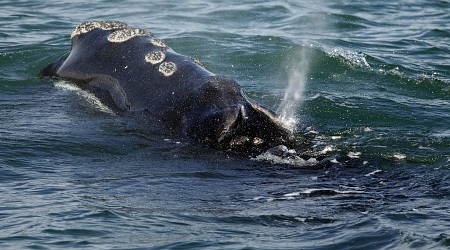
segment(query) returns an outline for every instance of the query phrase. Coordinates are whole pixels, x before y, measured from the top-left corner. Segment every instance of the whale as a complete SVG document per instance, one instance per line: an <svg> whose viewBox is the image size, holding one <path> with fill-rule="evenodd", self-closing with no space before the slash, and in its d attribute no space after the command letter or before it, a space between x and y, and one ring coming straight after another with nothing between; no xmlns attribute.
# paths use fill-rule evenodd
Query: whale
<svg viewBox="0 0 450 250"><path fill-rule="evenodd" d="M118 21L91 21L81 23L71 33L71 50L41 70L39 76L43 78L60 79L66 80L93 94L105 105L119 115L127 116L132 115L141 116L148 120L149 130L168 135L181 135L222 150L245 151L264 150L278 145L287 143L293 139L293 129L283 122L276 113L265 107L249 100L237 82L229 77L215 74L207 70L199 60L178 53L168 46L166 41L157 38L148 30L131 27L126 23Z"/></svg>

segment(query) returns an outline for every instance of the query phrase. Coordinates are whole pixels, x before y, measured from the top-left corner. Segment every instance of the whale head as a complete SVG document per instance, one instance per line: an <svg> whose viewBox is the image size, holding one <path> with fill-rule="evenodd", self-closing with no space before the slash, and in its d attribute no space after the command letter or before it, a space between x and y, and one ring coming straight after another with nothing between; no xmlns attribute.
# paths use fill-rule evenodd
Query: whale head
<svg viewBox="0 0 450 250"><path fill-rule="evenodd" d="M290 143L293 139L293 130L279 118L276 113L266 108L251 102L242 92L239 86L234 80L220 76L213 76L202 87L199 98L201 98L202 107L194 107L197 113L195 121L189 124L186 132L190 135L206 142L219 149L229 149L235 151L253 151L264 150L282 144Z"/></svg>

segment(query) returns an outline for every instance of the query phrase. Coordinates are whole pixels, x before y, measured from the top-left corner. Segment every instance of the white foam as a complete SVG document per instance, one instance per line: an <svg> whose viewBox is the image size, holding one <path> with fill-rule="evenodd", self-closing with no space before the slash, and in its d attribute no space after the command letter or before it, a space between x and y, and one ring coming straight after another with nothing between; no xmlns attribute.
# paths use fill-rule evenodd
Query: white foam
<svg viewBox="0 0 450 250"><path fill-rule="evenodd" d="M331 160L330 161L330 162L335 164L339 164L339 161L337 159L333 159Z"/></svg>
<svg viewBox="0 0 450 250"><path fill-rule="evenodd" d="M306 222L308 218L298 217L294 217L294 219L300 222Z"/></svg>
<svg viewBox="0 0 450 250"><path fill-rule="evenodd" d="M331 50L327 50L326 52L333 57L338 58L343 58L345 62L353 66L368 68L370 68L370 66L365 57L365 54L361 53L351 52L353 51L347 51L341 48L335 48Z"/></svg>
<svg viewBox="0 0 450 250"><path fill-rule="evenodd" d="M449 138L450 136L450 130L445 130L440 132L434 133L432 135L433 137L442 138Z"/></svg>
<svg viewBox="0 0 450 250"><path fill-rule="evenodd" d="M335 150L333 146L329 145L327 146L322 150L318 153L323 154L325 154L329 152L331 152Z"/></svg>
<svg viewBox="0 0 450 250"><path fill-rule="evenodd" d="M110 114L115 114L115 113L101 102L96 96L91 93L84 90L74 85L73 84L63 80L59 80L61 81L54 82L54 86L61 89L69 91L72 91L78 95L84 98L87 102L91 104L97 109L103 112Z"/></svg>
<svg viewBox="0 0 450 250"><path fill-rule="evenodd" d="M349 152L347 155L348 157L353 158L360 158L361 152Z"/></svg>
<svg viewBox="0 0 450 250"><path fill-rule="evenodd" d="M364 132L372 132L373 131L370 127L366 127L365 129L364 127Z"/></svg>
<svg viewBox="0 0 450 250"><path fill-rule="evenodd" d="M355 186L348 186L344 185L340 185L338 186L346 189L356 190L360 190L358 191L364 190L363 188Z"/></svg>
<svg viewBox="0 0 450 250"><path fill-rule="evenodd" d="M304 192L291 192L293 193L289 193L282 195L285 197L293 197L298 196Z"/></svg>
<svg viewBox="0 0 450 250"><path fill-rule="evenodd" d="M310 134L317 135L320 133L317 131L313 130L310 130L304 134Z"/></svg>
<svg viewBox="0 0 450 250"><path fill-rule="evenodd" d="M376 170L375 170L369 173L364 175L364 176L368 177L376 174L380 172L381 172L383 171L378 169Z"/></svg>
<svg viewBox="0 0 450 250"><path fill-rule="evenodd" d="M290 198L299 196L304 195L308 195L322 193L328 193L328 195L336 195L343 194L341 195L353 194L357 194L364 193L364 191L352 190L344 190L324 189L317 189L311 188L313 189L306 189L302 191L295 192L289 193L282 195L285 197L290 197Z"/></svg>
<svg viewBox="0 0 450 250"><path fill-rule="evenodd" d="M253 201L257 201L262 200L267 198L263 196L259 196L252 198Z"/></svg>
<svg viewBox="0 0 450 250"><path fill-rule="evenodd" d="M282 156L278 156L273 154L269 152L265 152L253 158L250 159L252 160L269 162L275 164L284 164L301 167L312 166L318 164L318 162L316 158L311 158L307 160L304 159L296 155Z"/></svg>
<svg viewBox="0 0 450 250"><path fill-rule="evenodd" d="M406 155L399 153L394 153L393 157L397 159L401 160L406 158Z"/></svg>
<svg viewBox="0 0 450 250"><path fill-rule="evenodd" d="M422 150L424 150L435 151L435 149L431 147L421 146L417 147Z"/></svg>

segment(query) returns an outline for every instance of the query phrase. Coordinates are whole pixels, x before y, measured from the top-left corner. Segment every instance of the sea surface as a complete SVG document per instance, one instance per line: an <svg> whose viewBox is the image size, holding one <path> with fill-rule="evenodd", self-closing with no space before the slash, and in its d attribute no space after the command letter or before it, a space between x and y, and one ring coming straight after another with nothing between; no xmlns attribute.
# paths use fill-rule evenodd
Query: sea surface
<svg viewBox="0 0 450 250"><path fill-rule="evenodd" d="M450 1L442 0L273 1L242 1L194 0L134 1L0 0L0 249L403 249L450 249ZM286 115L296 126L301 146L278 154L272 151L253 156L220 151L184 139L149 133L140 127L109 111L96 99L67 82L37 78L40 69L70 50L70 33L80 22L93 20L119 20L150 31L167 42L177 52L200 59L210 71L236 79L251 99Z"/></svg>

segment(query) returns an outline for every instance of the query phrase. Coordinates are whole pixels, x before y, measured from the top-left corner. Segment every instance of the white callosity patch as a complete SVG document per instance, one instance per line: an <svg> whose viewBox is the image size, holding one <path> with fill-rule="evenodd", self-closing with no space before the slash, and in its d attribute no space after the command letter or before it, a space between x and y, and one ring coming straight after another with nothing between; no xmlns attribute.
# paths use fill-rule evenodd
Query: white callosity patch
<svg viewBox="0 0 450 250"><path fill-rule="evenodd" d="M81 24L72 32L71 36L74 37L81 34L87 33L93 30L98 28L104 30L112 30L112 32L108 35L107 40L112 43L122 43L139 36L150 37L150 44L160 48L160 50L150 52L146 54L144 58L146 62L155 65L159 64L159 72L166 76L170 76L174 74L177 70L177 65L172 62L165 62L166 55L163 51L168 48L168 46L165 41L161 39L153 38L151 32L142 29L136 28L129 28L127 24L121 22L115 21L94 21L90 22L86 22ZM124 68L127 69L128 65Z"/></svg>
<svg viewBox="0 0 450 250"><path fill-rule="evenodd" d="M160 51L153 51L155 52L148 53L145 57L146 62L153 64L158 64L164 61L165 57L165 56L164 52Z"/></svg>
<svg viewBox="0 0 450 250"><path fill-rule="evenodd" d="M151 44L152 44L159 47L163 48L167 48L168 46L164 40L160 39L153 38L150 40Z"/></svg>
<svg viewBox="0 0 450 250"><path fill-rule="evenodd" d="M82 23L74 29L74 30L71 34L71 38L81 34L87 33L97 28L104 30L122 29L127 28L127 24L122 22L116 21L93 21L89 22L86 22Z"/></svg>
<svg viewBox="0 0 450 250"><path fill-rule="evenodd" d="M163 73L166 76L171 76L177 69L177 67L175 63L171 62L164 62L160 64L159 68L159 72Z"/></svg>
<svg viewBox="0 0 450 250"><path fill-rule="evenodd" d="M134 28L136 29L131 29L125 28L127 29L121 29L113 32L108 36L108 40L109 42L120 43L124 42L135 37L142 36L151 36L151 32L142 29Z"/></svg>

